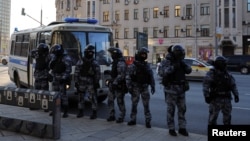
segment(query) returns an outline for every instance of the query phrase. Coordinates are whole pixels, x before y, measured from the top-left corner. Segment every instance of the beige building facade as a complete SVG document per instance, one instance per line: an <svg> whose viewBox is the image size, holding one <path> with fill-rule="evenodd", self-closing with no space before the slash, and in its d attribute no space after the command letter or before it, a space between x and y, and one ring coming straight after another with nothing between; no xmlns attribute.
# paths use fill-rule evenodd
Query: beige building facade
<svg viewBox="0 0 250 141"><path fill-rule="evenodd" d="M99 20L99 24L112 28L113 34L114 42L118 43L125 56L133 56L136 51L136 40L137 32L140 32L148 34L148 47L150 51L148 59L149 62L155 64L158 57L164 58L167 52L167 48L171 45L176 44L180 44L184 46L186 51L186 57L194 57L203 60L207 60L218 55L250 54L250 25L250 0L168 0L55 0L56 8L57 22L67 17L90 18L95 18Z"/></svg>

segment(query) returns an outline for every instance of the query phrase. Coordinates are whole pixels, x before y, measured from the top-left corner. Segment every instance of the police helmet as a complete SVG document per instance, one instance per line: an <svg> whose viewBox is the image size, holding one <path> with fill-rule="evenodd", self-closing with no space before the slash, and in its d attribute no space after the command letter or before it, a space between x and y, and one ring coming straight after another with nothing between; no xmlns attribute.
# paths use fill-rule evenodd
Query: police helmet
<svg viewBox="0 0 250 141"><path fill-rule="evenodd" d="M171 47L171 51L174 56L174 58L180 60L184 59L185 55L185 51L183 47L180 45L174 45Z"/></svg>
<svg viewBox="0 0 250 141"><path fill-rule="evenodd" d="M56 54L54 55L59 56L63 55L64 51L63 47L61 46L63 45L57 44L56 44L52 46L50 50L51 55L52 54Z"/></svg>
<svg viewBox="0 0 250 141"><path fill-rule="evenodd" d="M226 69L227 63L227 59L225 57L221 56L217 56L215 59L214 64L215 69L222 70L220 71L225 71Z"/></svg>
<svg viewBox="0 0 250 141"><path fill-rule="evenodd" d="M89 59L92 58L93 58L95 50L95 46L94 46L90 44L86 46L84 50L84 56Z"/></svg>
<svg viewBox="0 0 250 141"><path fill-rule="evenodd" d="M116 59L122 57L122 53L120 49L115 47L110 47L108 50L108 51L111 55L112 59Z"/></svg>
<svg viewBox="0 0 250 141"><path fill-rule="evenodd" d="M48 54L49 50L49 49L48 45L44 43L40 43L37 47L37 50L39 54Z"/></svg>
<svg viewBox="0 0 250 141"><path fill-rule="evenodd" d="M136 56L137 60L141 61L145 61L146 60L148 55L146 55L150 52L149 51L147 47L144 47L140 48L137 54L137 58Z"/></svg>

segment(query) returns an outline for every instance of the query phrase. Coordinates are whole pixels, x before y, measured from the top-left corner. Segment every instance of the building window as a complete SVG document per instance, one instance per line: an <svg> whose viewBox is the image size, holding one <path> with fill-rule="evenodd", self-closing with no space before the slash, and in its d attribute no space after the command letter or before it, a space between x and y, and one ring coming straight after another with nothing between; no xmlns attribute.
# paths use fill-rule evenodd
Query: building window
<svg viewBox="0 0 250 141"><path fill-rule="evenodd" d="M250 12L250 0L247 0L247 12Z"/></svg>
<svg viewBox="0 0 250 141"><path fill-rule="evenodd" d="M81 7L81 0L76 0L76 5L77 7Z"/></svg>
<svg viewBox="0 0 250 141"><path fill-rule="evenodd" d="M128 28L124 28L124 39L128 39L129 29Z"/></svg>
<svg viewBox="0 0 250 141"><path fill-rule="evenodd" d="M137 38L138 28L134 28L134 38L136 39Z"/></svg>
<svg viewBox="0 0 250 141"><path fill-rule="evenodd" d="M67 10L71 9L70 8L70 0L67 0Z"/></svg>
<svg viewBox="0 0 250 141"><path fill-rule="evenodd" d="M87 4L87 17L90 17L90 1L88 1Z"/></svg>
<svg viewBox="0 0 250 141"><path fill-rule="evenodd" d="M178 4L176 7L175 5L175 17L180 17L180 16L181 10L180 12L181 8Z"/></svg>
<svg viewBox="0 0 250 141"><path fill-rule="evenodd" d="M62 0L60 7L61 7L62 10L64 6L63 7L64 3Z"/></svg>
<svg viewBox="0 0 250 141"><path fill-rule="evenodd" d="M186 37L191 37L192 33L192 26L191 25L187 25L186 30Z"/></svg>
<svg viewBox="0 0 250 141"><path fill-rule="evenodd" d="M236 0L232 0L232 6L236 6Z"/></svg>
<svg viewBox="0 0 250 141"><path fill-rule="evenodd" d="M149 9L148 8L144 8L143 11L143 18L149 18Z"/></svg>
<svg viewBox="0 0 250 141"><path fill-rule="evenodd" d="M120 21L120 17L119 19L120 15L120 11L116 10L118 11L115 11L115 19L116 21Z"/></svg>
<svg viewBox="0 0 250 141"><path fill-rule="evenodd" d="M224 7L229 7L229 0L224 0Z"/></svg>
<svg viewBox="0 0 250 141"><path fill-rule="evenodd" d="M193 5L190 4L186 5L186 16L192 16L192 6Z"/></svg>
<svg viewBox="0 0 250 141"><path fill-rule="evenodd" d="M232 17L233 15L232 21L233 19L232 24L233 24L232 27L235 28L236 28L236 8L232 8Z"/></svg>
<svg viewBox="0 0 250 141"><path fill-rule="evenodd" d="M168 26L164 26L163 37L166 38L168 37L169 27Z"/></svg>
<svg viewBox="0 0 250 141"><path fill-rule="evenodd" d="M169 17L169 6L164 6L164 17Z"/></svg>
<svg viewBox="0 0 250 141"><path fill-rule="evenodd" d="M120 3L120 0L115 0L116 3Z"/></svg>
<svg viewBox="0 0 250 141"><path fill-rule="evenodd" d="M201 15L209 15L210 14L210 10L209 5L210 4L205 3L201 4L201 12L200 10Z"/></svg>
<svg viewBox="0 0 250 141"><path fill-rule="evenodd" d="M95 17L95 11L96 13L95 6L95 1L92 1L92 17Z"/></svg>
<svg viewBox="0 0 250 141"><path fill-rule="evenodd" d="M110 4L110 0L103 0L103 4Z"/></svg>
<svg viewBox="0 0 250 141"><path fill-rule="evenodd" d="M154 27L153 30L153 38L157 38L158 36L158 27Z"/></svg>
<svg viewBox="0 0 250 141"><path fill-rule="evenodd" d="M180 35L180 27L179 26L175 26L174 32L175 36L175 37L179 37Z"/></svg>
<svg viewBox="0 0 250 141"><path fill-rule="evenodd" d="M138 9L134 9L134 19L138 20Z"/></svg>
<svg viewBox="0 0 250 141"><path fill-rule="evenodd" d="M124 20L129 20L129 10L125 10L124 13Z"/></svg>
<svg viewBox="0 0 250 141"><path fill-rule="evenodd" d="M115 39L119 39L119 30L117 29L115 29Z"/></svg>
<svg viewBox="0 0 250 141"><path fill-rule="evenodd" d="M204 37L208 37L209 35L209 26L207 25L201 25L201 36Z"/></svg>
<svg viewBox="0 0 250 141"><path fill-rule="evenodd" d="M224 27L228 28L229 26L229 8L225 8L224 11Z"/></svg>
<svg viewBox="0 0 250 141"><path fill-rule="evenodd" d="M109 20L109 12L107 11L103 13L103 22L108 22Z"/></svg>
<svg viewBox="0 0 250 141"><path fill-rule="evenodd" d="M156 7L154 8L153 9L153 18L158 18L158 15L159 9L160 8Z"/></svg>
<svg viewBox="0 0 250 141"><path fill-rule="evenodd" d="M148 28L146 27L143 28L143 33L148 34Z"/></svg>

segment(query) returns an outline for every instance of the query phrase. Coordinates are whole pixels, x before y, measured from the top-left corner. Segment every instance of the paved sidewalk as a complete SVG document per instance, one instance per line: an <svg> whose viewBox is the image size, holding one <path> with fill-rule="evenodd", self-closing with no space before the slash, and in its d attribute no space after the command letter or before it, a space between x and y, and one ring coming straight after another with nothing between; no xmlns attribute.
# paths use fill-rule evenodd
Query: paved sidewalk
<svg viewBox="0 0 250 141"><path fill-rule="evenodd" d="M207 136L189 133L189 138L178 134L178 137L173 137L168 134L168 129L158 128L154 127L150 128L147 128L143 125L127 126L127 123L118 124L114 122L108 122L104 119L100 119L90 120L88 116L81 118L76 118L76 115L69 115L69 118L61 118L61 137L58 141L99 141L135 141L133 140L140 141L207 141ZM5 105L0 104L0 115L24 120L28 120L45 123L52 123L52 118L46 113L41 110L32 111L27 108L18 107ZM37 137L18 133L4 130L0 130L0 140L9 141L49 141L54 139L44 139Z"/></svg>

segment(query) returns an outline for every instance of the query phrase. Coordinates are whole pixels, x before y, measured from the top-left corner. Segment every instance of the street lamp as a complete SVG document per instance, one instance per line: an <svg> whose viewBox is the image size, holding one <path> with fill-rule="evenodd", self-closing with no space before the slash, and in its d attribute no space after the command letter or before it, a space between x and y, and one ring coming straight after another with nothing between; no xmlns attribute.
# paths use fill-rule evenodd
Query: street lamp
<svg viewBox="0 0 250 141"><path fill-rule="evenodd" d="M41 21L39 21L32 17L26 13L25 12L25 8L22 8L21 15L25 16L25 15L37 22L40 23L40 26L44 26L44 24L42 24L42 9L41 12Z"/></svg>

